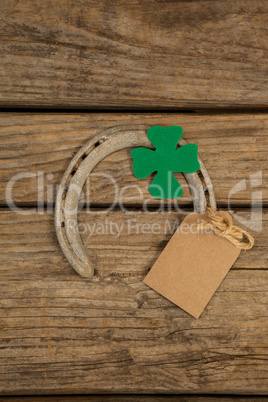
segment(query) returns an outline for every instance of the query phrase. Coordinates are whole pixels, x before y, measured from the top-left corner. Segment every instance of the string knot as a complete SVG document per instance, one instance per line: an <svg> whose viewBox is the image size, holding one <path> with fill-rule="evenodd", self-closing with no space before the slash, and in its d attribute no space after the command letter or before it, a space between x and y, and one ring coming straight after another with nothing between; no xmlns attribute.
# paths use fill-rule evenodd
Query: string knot
<svg viewBox="0 0 268 402"><path fill-rule="evenodd" d="M198 229L202 229L208 227L212 229L216 235L225 238L237 247L241 249L251 249L254 244L254 240L252 236L247 232L241 228L237 227L238 226L233 225L233 220L230 214L226 212L220 211L214 211L208 207L207 210L208 220L202 222L198 225Z"/></svg>

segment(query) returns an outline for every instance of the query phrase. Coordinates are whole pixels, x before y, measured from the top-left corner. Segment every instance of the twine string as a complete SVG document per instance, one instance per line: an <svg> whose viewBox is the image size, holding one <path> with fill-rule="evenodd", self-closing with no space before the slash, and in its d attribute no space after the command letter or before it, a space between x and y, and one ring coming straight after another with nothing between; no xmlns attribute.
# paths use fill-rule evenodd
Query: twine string
<svg viewBox="0 0 268 402"><path fill-rule="evenodd" d="M252 248L254 244L254 240L252 236L246 231L234 225L233 224L233 220L230 214L222 211L214 211L208 207L207 210L208 220L202 222L197 225L198 229L211 228L215 234L226 239L232 243L232 244L241 249L248 250Z"/></svg>

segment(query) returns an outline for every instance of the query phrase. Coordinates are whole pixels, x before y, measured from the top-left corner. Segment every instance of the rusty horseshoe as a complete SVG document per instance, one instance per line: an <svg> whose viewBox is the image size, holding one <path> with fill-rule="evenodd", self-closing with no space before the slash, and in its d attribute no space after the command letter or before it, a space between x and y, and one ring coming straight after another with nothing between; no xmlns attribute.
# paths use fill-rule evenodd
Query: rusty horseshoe
<svg viewBox="0 0 268 402"><path fill-rule="evenodd" d="M79 198L86 180L88 176L99 162L107 156L119 150L141 146L149 148L153 147L146 134L148 130L138 127L114 127L103 131L87 142L76 154L71 161L63 176L57 192L55 211L55 220L56 234L61 248L65 256L71 265L78 274L84 277L91 278L94 274L94 268L91 261L86 252L79 233L77 218ZM201 168L199 173L184 174L191 191L193 197L194 211L200 213L206 212L207 200L205 194L206 190L208 194L208 201L212 209L216 210L216 204L213 187L207 171L199 157L200 167ZM68 232L67 228L72 219L72 230ZM179 146L186 144L186 140L179 140Z"/></svg>

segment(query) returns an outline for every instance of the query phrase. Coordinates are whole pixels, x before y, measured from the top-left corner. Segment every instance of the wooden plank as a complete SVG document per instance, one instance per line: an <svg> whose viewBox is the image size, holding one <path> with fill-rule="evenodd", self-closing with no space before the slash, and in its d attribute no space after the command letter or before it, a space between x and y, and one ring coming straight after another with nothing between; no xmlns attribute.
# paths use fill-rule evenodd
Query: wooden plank
<svg viewBox="0 0 268 402"><path fill-rule="evenodd" d="M267 262L267 211L265 211L265 229L256 238L256 248L241 256L221 285L199 320L195 320L182 310L160 296L143 284L142 279L170 235L122 233L116 240L114 235L95 233L89 240L84 233L84 241L97 267L96 274L91 282L78 276L65 260L56 241L52 214L32 214L28 216L21 216L4 210L1 214L0 311L0 393L7 394L97 393L101 392L138 393L245 393L268 394L267 338L268 331L267 306L268 267ZM133 215L139 223L157 222L162 227L165 220L164 213L151 216ZM82 222L100 223L105 220L105 216L90 216L82 212L80 218ZM129 216L120 212L111 212L107 215L111 221L121 222ZM262 269L240 269L251 267L255 252L257 256L253 265ZM165 212L171 222L176 216Z"/></svg>
<svg viewBox="0 0 268 402"><path fill-rule="evenodd" d="M80 230L82 238L95 265L97 275L101 277L114 277L123 278L127 276L142 279L159 255L184 217L184 215L176 212L150 212L146 213L133 210L127 213L116 211L105 213L100 209L91 213L83 212L79 213ZM45 280L48 274L50 280L61 278L73 279L74 272L65 259L58 245L55 233L52 211L48 213L32 213L28 215L20 215L5 211L0 214L1 222L1 278L5 280L22 280L26 277L35 280L41 278ZM267 243L268 229L268 221L267 208L263 214L263 229L259 232L248 230L255 238L254 248L248 251L242 251L234 265L234 269L268 269ZM247 210L236 211L239 218L246 219L251 218ZM46 255L53 254L53 260L47 260ZM10 269L11 256L14 267ZM44 261L46 261L46 269L44 269ZM241 226L240 222L234 222Z"/></svg>
<svg viewBox="0 0 268 402"><path fill-rule="evenodd" d="M5 206L7 185L14 176L27 174L34 176L23 179L19 176L12 189L12 196L15 202L21 204L35 204L39 200L49 203L55 201L56 187L75 152L90 138L108 127L117 126L129 128L141 127L146 128L155 125L181 125L184 130L184 138L199 145L199 153L213 181L217 201L221 204L227 205L229 196L233 206L250 205L253 197L256 204L259 200L255 197L262 197L264 203L268 203L268 172L267 168L268 150L268 114L220 115L156 114L67 114L60 115L52 114L13 114L7 113L0 116L1 131L0 136L0 203ZM151 178L138 180L134 177L132 169L132 159L128 149L114 154L102 161L94 171L95 176L85 185L84 200L100 206L109 205L115 201L120 201L125 205L141 205L145 202L150 205L162 205L158 200L150 196L148 189ZM176 175L184 188L184 195L179 201L179 205L184 206L192 201L189 190L181 174ZM241 186L230 197L231 192L240 181ZM114 185L110 177L112 177L118 187L118 196ZM260 174L259 182L255 177ZM38 185L41 190L38 195Z"/></svg>
<svg viewBox="0 0 268 402"><path fill-rule="evenodd" d="M51 396L20 396L14 397L10 396L0 398L4 401L15 402L32 402L30 401L39 402L84 402L88 401L93 402L100 402L104 401L111 402L118 402L116 401L125 402L164 402L168 401L191 402L262 402L267 402L268 397L262 396L241 396L237 395L231 396L226 396L222 395L218 396L212 396L204 395L206 396L192 395L160 395L162 396L154 395L119 395L121 394L113 395L102 395L83 395L59 396L55 395Z"/></svg>
<svg viewBox="0 0 268 402"><path fill-rule="evenodd" d="M109 108L147 108L210 107L267 106L267 17L268 5L266 0L214 1L150 1L138 0L131 3L121 0L114 2L109 1L81 0L59 1L46 0L41 2L5 0L1 2L1 64L0 68L1 80L0 104L4 106L35 106Z"/></svg>

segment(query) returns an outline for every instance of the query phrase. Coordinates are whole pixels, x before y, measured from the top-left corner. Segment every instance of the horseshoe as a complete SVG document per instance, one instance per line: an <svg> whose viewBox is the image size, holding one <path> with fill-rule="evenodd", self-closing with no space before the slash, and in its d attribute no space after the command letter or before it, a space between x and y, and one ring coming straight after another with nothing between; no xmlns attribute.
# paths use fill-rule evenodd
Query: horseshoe
<svg viewBox="0 0 268 402"><path fill-rule="evenodd" d="M57 194L55 208L55 222L56 234L61 248L66 258L77 273L83 277L92 278L94 271L93 265L87 254L79 234L77 218L78 208L78 203L81 192L87 178L97 164L107 156L117 151L140 146L150 148L154 148L147 137L147 132L144 128L114 127L102 132L91 139L79 150L73 158L63 176ZM212 209L216 210L216 204L213 187L209 176L202 162L199 157L201 180L197 173L185 174L184 175L189 186L193 197L194 211L200 213L205 212L207 204L205 193L205 187L208 194L208 200ZM179 146L186 144L186 140L180 139ZM67 230L70 224L72 224L72 230Z"/></svg>

